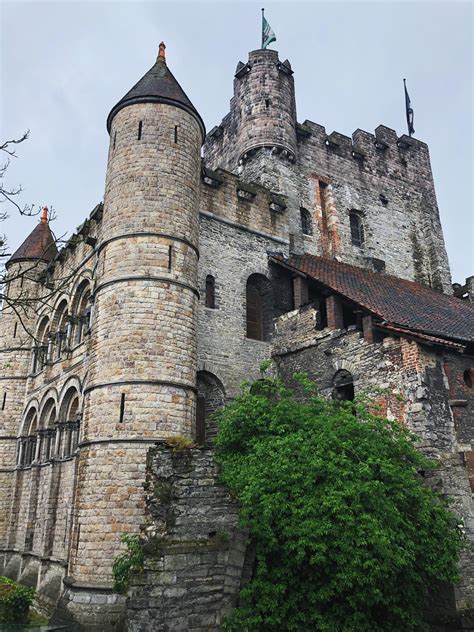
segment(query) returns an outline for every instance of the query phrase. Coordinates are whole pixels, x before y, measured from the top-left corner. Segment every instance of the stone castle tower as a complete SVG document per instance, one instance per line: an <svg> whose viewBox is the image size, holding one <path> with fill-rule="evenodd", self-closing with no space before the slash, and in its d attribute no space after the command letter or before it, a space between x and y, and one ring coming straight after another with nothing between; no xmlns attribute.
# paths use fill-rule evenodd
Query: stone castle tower
<svg viewBox="0 0 474 632"><path fill-rule="evenodd" d="M125 598L113 592L111 562L121 549L120 533L138 533L145 525L162 534L160 559L151 560L147 577L131 595L128 630L147 630L158 621L175 629L217 630L226 610L236 603L239 588L249 573L249 559L237 523L237 508L219 484L212 456L213 412L238 393L242 380L257 377L259 363L269 357L287 380L295 370L308 370L327 396L346 395L382 384L389 394L380 397L383 411L418 432L423 445L450 463L442 482L463 517L472 516L468 474L474 470L470 408L474 401L469 385L473 351L469 331L472 315L471 302L454 298L426 144L380 125L373 135L358 129L350 138L309 121L298 123L292 65L272 50L257 50L237 66L229 114L205 136L204 122L168 68L162 43L156 63L111 110L106 123L110 140L104 198L58 254L46 215L9 262L9 295L29 298L21 327L18 313L5 303L0 321L2 376L5 387L0 414L0 558L4 573L36 587L41 608L83 629L118 630L125 611ZM170 437L183 435L197 442L185 464L177 462L165 444ZM463 583L451 601L460 609L474 594L471 563L464 560ZM142 622L139 603L145 604L154 623ZM231 534L217 545L215 533Z"/></svg>

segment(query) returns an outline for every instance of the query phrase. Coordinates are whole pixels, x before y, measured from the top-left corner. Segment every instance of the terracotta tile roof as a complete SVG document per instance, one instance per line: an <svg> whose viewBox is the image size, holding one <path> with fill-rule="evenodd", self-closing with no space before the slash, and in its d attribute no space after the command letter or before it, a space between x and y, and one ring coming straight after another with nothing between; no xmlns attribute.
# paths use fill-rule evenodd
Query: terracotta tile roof
<svg viewBox="0 0 474 632"><path fill-rule="evenodd" d="M291 269L302 272L331 290L356 303L387 323L431 335L468 342L474 341L474 304L454 297L438 293L417 283L395 277L366 270L361 268L316 256L306 254L301 256L294 255L287 259L280 255L270 257L274 262L283 264Z"/></svg>
<svg viewBox="0 0 474 632"><path fill-rule="evenodd" d="M21 245L14 253L7 262L7 266L14 262L25 260L42 260L48 262L55 258L57 251L55 240L48 223L41 221L33 230Z"/></svg>

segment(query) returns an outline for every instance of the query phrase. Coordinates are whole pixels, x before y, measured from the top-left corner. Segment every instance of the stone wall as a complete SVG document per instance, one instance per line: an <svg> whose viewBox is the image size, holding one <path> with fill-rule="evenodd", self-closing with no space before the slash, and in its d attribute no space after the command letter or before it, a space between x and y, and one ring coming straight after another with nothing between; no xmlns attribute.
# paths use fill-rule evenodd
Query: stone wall
<svg viewBox="0 0 474 632"><path fill-rule="evenodd" d="M236 603L241 585L248 573L245 569L246 535L238 526L238 505L224 486L219 481L219 471L214 461L212 448L194 448L175 451L163 442L149 450L146 487L147 499L147 545L143 572L133 574L127 601L127 630L131 632L166 631L206 632L217 631L225 615Z"/></svg>
<svg viewBox="0 0 474 632"><path fill-rule="evenodd" d="M214 168L221 167L240 173L247 181L259 183L288 198L289 232L293 234L298 250L326 256L338 256L342 261L371 269L381 266L387 273L428 285L439 291L452 294L450 271L441 227L427 144L406 136L398 137L395 131L380 124L373 134L358 129L351 137L335 132L328 134L323 126L306 120L302 125L296 123L294 86L290 68L279 62L276 51L256 51L250 55L248 64L238 66L229 113L207 136L204 151L205 163ZM353 245L348 214L354 210L361 216L365 237L363 246ZM303 237L299 215L301 206L309 210L313 221L312 235ZM286 144L291 150L282 152L280 146ZM281 75L278 81L274 80L275 73Z"/></svg>
<svg viewBox="0 0 474 632"><path fill-rule="evenodd" d="M438 468L431 473L427 473L429 483L452 499L454 508L461 518L469 542L474 544L474 515L468 469L471 457L471 445L465 442L473 412L465 404L460 408L467 413L464 418L453 416L453 394L460 389L465 398L467 388L463 378L466 368L472 367L472 358L441 350L437 351L403 338L386 337L370 344L353 325L346 330L315 330L316 312L310 304L300 309L284 315L277 320L271 353L279 373L287 382L298 388L292 377L295 372L304 371L317 383L323 396L332 397L335 389L334 378L338 371L345 370L352 375L355 394L363 393L373 396L380 409L380 413L390 419L395 419L410 429L417 437L417 447L438 463ZM441 614L435 607L436 599L428 616L436 619L440 614L460 621L459 616L467 627L474 608L474 568L470 551L466 550L462 557L460 567L461 580L454 590L446 588L443 597L444 610ZM454 608L449 612L449 603Z"/></svg>

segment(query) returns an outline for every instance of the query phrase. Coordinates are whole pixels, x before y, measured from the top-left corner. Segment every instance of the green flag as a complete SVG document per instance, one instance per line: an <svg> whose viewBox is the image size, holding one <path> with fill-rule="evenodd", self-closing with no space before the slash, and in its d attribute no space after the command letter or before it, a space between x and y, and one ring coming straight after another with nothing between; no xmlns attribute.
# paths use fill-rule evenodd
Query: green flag
<svg viewBox="0 0 474 632"><path fill-rule="evenodd" d="M268 45L276 40L275 34L269 24L264 15L264 9L262 9L262 49L266 49Z"/></svg>

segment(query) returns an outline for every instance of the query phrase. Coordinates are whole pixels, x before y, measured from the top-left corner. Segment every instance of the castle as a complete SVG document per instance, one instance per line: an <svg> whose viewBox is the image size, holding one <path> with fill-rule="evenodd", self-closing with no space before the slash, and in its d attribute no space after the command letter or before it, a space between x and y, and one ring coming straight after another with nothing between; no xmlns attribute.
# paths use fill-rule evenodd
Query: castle
<svg viewBox="0 0 474 632"><path fill-rule="evenodd" d="M213 411L238 393L241 381L258 376L259 363L271 357L278 372L290 382L294 370L307 370L326 395L350 400L360 390L374 391L386 416L399 420L418 435L420 448L441 462L432 483L453 498L469 539L474 538L470 481L474 488L473 422L474 392L474 276L454 296L426 144L381 125L372 134L358 129L350 138L309 121L297 122L293 69L272 50L256 50L237 66L229 114L206 135L203 121L167 65L163 44L155 64L110 111L107 121L110 142L104 198L58 253L46 214L7 263L9 283L0 323L1 400L0 421L0 572L34 586L43 608L83 629L117 630L125 614L125 598L112 592L111 566L123 532L136 533L146 523L168 542L129 595L127 625L129 630L217 630L223 615L235 602L249 562L243 538L239 535L235 507L219 484L212 461ZM467 630L474 605L474 567L466 552L459 585L446 591L443 609ZM186 470L179 470L163 440L173 435L193 436L196 444ZM155 498L159 480L166 480L170 494ZM233 534L227 542L214 537L221 530Z"/></svg>

